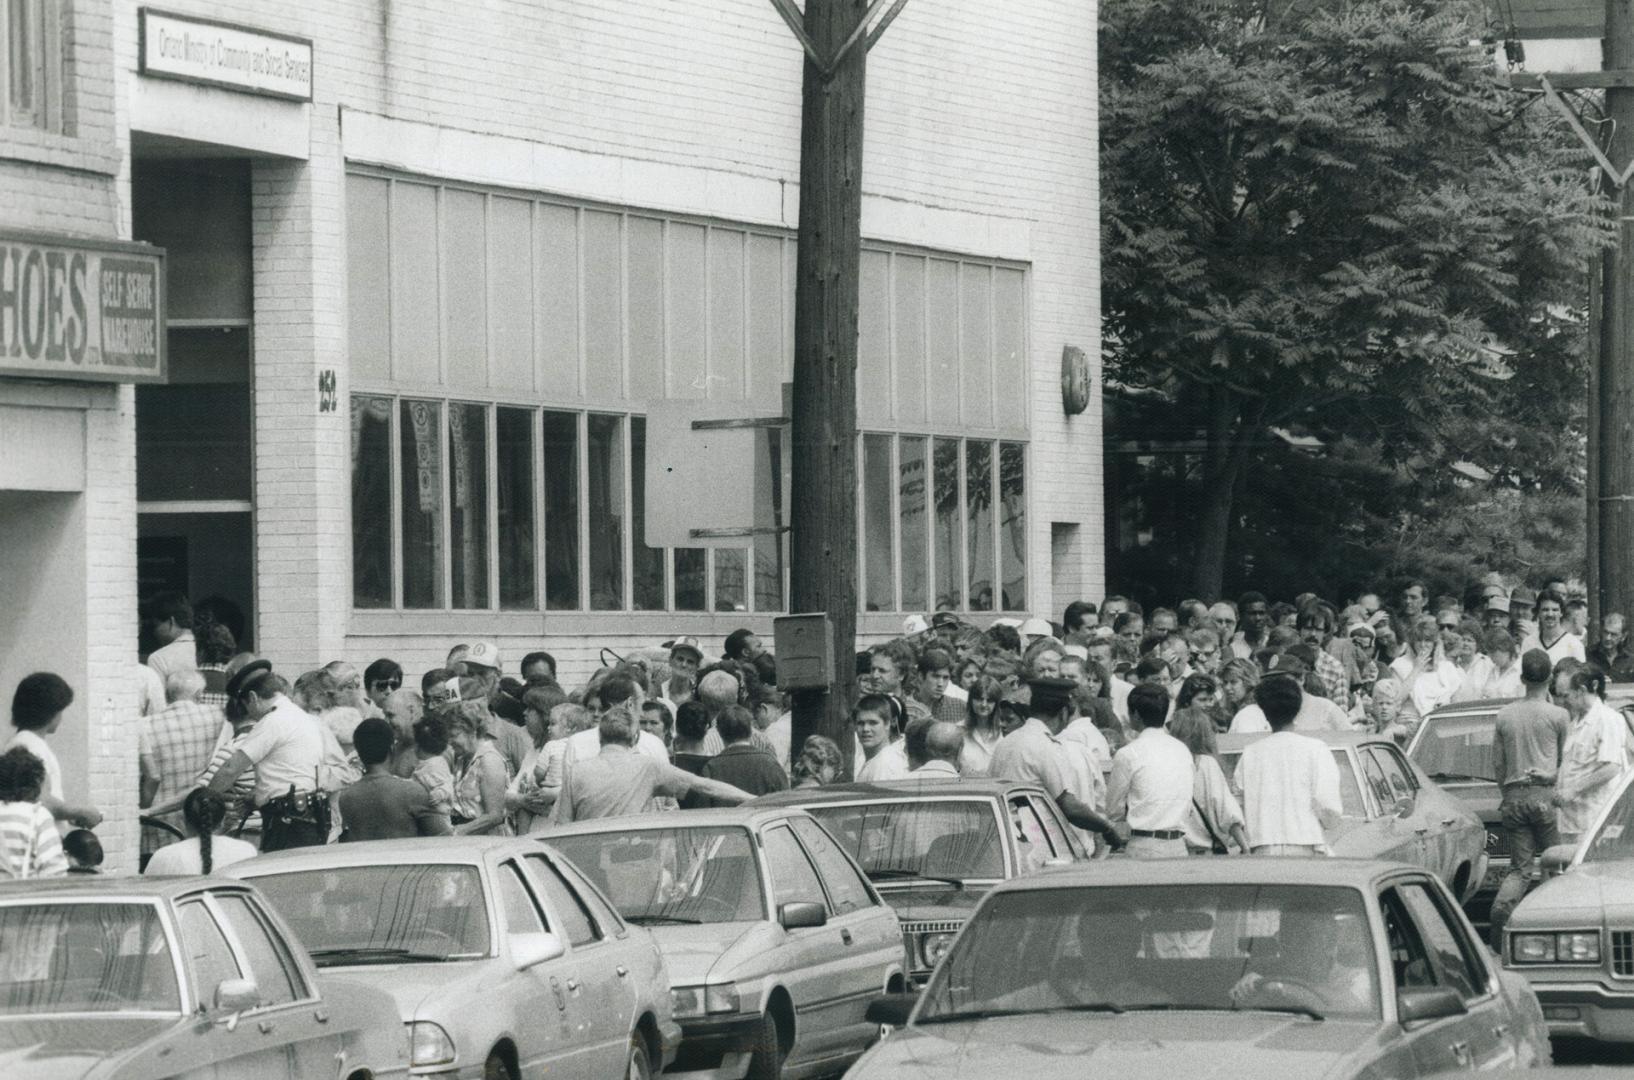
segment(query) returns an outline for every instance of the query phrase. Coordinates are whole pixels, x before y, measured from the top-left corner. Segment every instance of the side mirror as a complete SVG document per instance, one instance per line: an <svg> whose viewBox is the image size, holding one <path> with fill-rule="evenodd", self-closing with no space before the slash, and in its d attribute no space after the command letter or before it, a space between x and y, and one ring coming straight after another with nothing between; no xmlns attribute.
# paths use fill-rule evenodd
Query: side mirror
<svg viewBox="0 0 1634 1080"><path fill-rule="evenodd" d="M244 978L231 978L219 983L214 993L213 1008L216 1013L223 1014L219 1022L223 1023L227 1031L231 1032L235 1030L241 1013L257 1007L260 1002L258 988L253 980Z"/></svg>
<svg viewBox="0 0 1634 1080"><path fill-rule="evenodd" d="M1393 810L1394 816L1400 819L1406 819L1412 815L1416 807L1416 800L1411 796L1403 796L1394 803Z"/></svg>
<svg viewBox="0 0 1634 1080"><path fill-rule="evenodd" d="M1576 844L1557 844L1546 849L1541 856L1541 866L1546 873L1557 874L1563 873L1569 869L1576 852Z"/></svg>
<svg viewBox="0 0 1634 1080"><path fill-rule="evenodd" d="M555 934L544 932L513 933L509 938L509 948L512 960L518 971L523 971L561 957L565 954L565 947Z"/></svg>
<svg viewBox="0 0 1634 1080"><path fill-rule="evenodd" d="M827 918L826 908L821 904L813 902L787 902L778 907L778 921L786 930L826 926Z"/></svg>
<svg viewBox="0 0 1634 1080"><path fill-rule="evenodd" d="M1456 990L1446 987L1402 989L1397 994L1398 1019L1404 1025L1415 1022L1426 1021L1467 1014L1467 1008Z"/></svg>
<svg viewBox="0 0 1634 1080"><path fill-rule="evenodd" d="M888 993L873 998L866 1007L865 1020L868 1024L875 1024L893 1027L901 1027L905 1025L918 1000L918 995L913 993Z"/></svg>

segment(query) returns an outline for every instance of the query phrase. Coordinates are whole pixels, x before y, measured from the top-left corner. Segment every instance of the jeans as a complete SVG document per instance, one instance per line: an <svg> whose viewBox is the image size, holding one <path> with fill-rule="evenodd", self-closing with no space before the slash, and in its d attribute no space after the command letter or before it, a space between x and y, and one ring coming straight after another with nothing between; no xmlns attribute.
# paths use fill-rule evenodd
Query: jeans
<svg viewBox="0 0 1634 1080"><path fill-rule="evenodd" d="M1504 928L1508 919L1538 876L1538 858L1543 851L1560 842L1556 808L1552 805L1553 786L1513 785L1504 789L1501 806L1502 823L1510 844L1511 864L1492 903L1490 916L1492 945L1502 955Z"/></svg>

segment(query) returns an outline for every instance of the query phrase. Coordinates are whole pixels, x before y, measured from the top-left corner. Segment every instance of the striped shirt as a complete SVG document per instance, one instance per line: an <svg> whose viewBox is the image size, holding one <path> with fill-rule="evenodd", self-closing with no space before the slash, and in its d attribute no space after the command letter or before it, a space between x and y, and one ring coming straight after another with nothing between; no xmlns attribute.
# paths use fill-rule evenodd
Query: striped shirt
<svg viewBox="0 0 1634 1080"><path fill-rule="evenodd" d="M36 802L0 802L0 880L65 876L68 868L57 828L50 812Z"/></svg>
<svg viewBox="0 0 1634 1080"><path fill-rule="evenodd" d="M142 777L159 781L153 803L161 804L187 792L195 785L196 779L208 766L226 724L223 712L213 705L187 700L172 703L159 713L142 719L139 731L139 760ZM175 838L160 829L143 827L141 841L141 853L150 854ZM178 812L163 816L180 830L182 822Z"/></svg>

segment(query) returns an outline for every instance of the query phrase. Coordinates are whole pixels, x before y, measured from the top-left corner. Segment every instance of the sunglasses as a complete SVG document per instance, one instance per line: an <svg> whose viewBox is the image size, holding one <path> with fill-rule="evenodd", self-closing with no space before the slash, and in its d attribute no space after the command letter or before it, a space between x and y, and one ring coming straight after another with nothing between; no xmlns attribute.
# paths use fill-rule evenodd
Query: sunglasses
<svg viewBox="0 0 1634 1080"><path fill-rule="evenodd" d="M400 688L402 684L401 680L379 680L372 684L374 688L379 689L395 690Z"/></svg>
<svg viewBox="0 0 1634 1080"><path fill-rule="evenodd" d="M1444 631L1455 631L1459 628L1457 623L1443 623L1438 624L1440 629Z"/></svg>

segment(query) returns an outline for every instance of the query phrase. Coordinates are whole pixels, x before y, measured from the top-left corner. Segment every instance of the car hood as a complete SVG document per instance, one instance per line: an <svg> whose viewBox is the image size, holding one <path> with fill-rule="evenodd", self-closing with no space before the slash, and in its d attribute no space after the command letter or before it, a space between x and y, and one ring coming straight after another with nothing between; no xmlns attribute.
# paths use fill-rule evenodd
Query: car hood
<svg viewBox="0 0 1634 1080"><path fill-rule="evenodd" d="M1360 1071L1352 1059L1370 1057L1369 1048L1378 1042L1381 1025L1378 1021L1308 1021L1296 1017L1254 1013L1175 1012L1171 1013L1132 1013L1121 1016L1067 1014L1022 1016L904 1029L873 1049L847 1076L870 1080L924 1077L939 1080L975 1080L1005 1075L1025 1075L1030 1080L1079 1080L1087 1076L1117 1077L1121 1080L1238 1080L1290 1077L1313 1080Z"/></svg>
<svg viewBox="0 0 1634 1080"><path fill-rule="evenodd" d="M1508 925L1511 930L1534 926L1546 926L1553 929L1566 925L1559 920L1568 919L1584 925L1599 925L1602 917L1621 926L1634 917L1634 860L1615 860L1599 862L1585 862L1565 873L1545 882L1524 899L1514 912Z"/></svg>
<svg viewBox="0 0 1634 1080"><path fill-rule="evenodd" d="M757 942L760 948L768 947L772 924L763 922L732 922L698 925L653 926L649 928L665 960L672 987L703 984L718 963L727 968L735 965L742 954L759 950L751 947Z"/></svg>
<svg viewBox="0 0 1634 1080"><path fill-rule="evenodd" d="M964 921L990 888L986 886L957 889L942 885L879 890L881 897L895 910L901 922L944 921Z"/></svg>
<svg viewBox="0 0 1634 1080"><path fill-rule="evenodd" d="M497 958L438 963L374 964L347 966L331 966L320 969L320 977L325 984L325 996L348 983L364 985L386 993L392 998L403 1021L437 1018L431 1013L461 1010L503 976L505 962Z"/></svg>
<svg viewBox="0 0 1634 1080"><path fill-rule="evenodd" d="M79 1014L71 1017L7 1017L0 1020L0 1077L26 1077L30 1080L78 1080L100 1071L109 1076L117 1072L116 1062L127 1052L160 1035L181 1022L179 1017L128 1017Z"/></svg>

